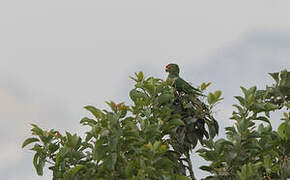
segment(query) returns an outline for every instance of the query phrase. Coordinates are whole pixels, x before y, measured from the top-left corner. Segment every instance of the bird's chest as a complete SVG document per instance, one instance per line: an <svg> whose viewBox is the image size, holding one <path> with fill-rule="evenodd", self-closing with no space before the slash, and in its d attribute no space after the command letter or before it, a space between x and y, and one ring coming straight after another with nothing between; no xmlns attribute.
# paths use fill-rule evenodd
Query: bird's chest
<svg viewBox="0 0 290 180"><path fill-rule="evenodd" d="M166 82L172 86L176 87L177 78L175 77L168 77L166 81Z"/></svg>

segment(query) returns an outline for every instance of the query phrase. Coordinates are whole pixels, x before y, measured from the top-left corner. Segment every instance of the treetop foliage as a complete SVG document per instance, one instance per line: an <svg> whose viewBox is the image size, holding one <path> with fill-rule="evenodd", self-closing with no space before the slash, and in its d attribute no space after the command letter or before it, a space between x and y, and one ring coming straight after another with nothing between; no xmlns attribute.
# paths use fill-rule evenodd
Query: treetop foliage
<svg viewBox="0 0 290 180"><path fill-rule="evenodd" d="M231 119L236 122L233 126L225 128L226 132L226 139L221 138L215 141L211 140L204 140L205 147L197 151L202 158L211 162L209 166L202 166L200 168L213 174L205 179L285 179L290 176L290 115L289 109L290 107L290 73L285 70L280 73L270 73L276 83L271 86L267 86L265 90L258 90L255 86L248 89L241 87L244 96L235 96L239 104L232 105L237 109L232 114ZM283 113L282 123L280 125L277 132L272 129L270 118L270 113L274 111L279 111ZM261 121L266 123L260 123L258 127L256 121Z"/></svg>
<svg viewBox="0 0 290 180"><path fill-rule="evenodd" d="M258 90L254 87L248 89L241 87L244 96L235 96L239 104L232 105L237 109L233 112L231 119L236 123L232 126L226 128L227 137L214 140L219 130L218 121L212 116L213 107L222 100L221 91L210 93L206 96L194 96L177 90L172 83L153 77L145 78L142 72L136 73L131 79L135 81L135 87L128 93L133 103L130 107L124 103L106 102L111 110L101 110L93 106L84 107L91 113L92 117L84 117L80 122L83 126L87 126L89 129L83 138L78 135L67 132L63 134L56 130L44 130L33 123L31 130L33 137L26 139L23 143L23 147L33 143L31 150L35 152L33 163L38 175L43 175L43 168L47 164L53 173L53 180L112 180L116 179L147 180L186 180L195 179L193 169L194 163L189 159L198 142L203 146L197 151L201 157L210 162L208 166L199 167L212 174L204 179L266 179L285 178L290 176L290 114L288 110L290 106L290 72L285 70L279 73L270 73L276 83L271 86L267 86L264 90ZM273 130L270 121L270 116L272 111L281 111L284 116L277 132ZM203 83L199 88L200 92L205 93L210 83ZM257 121L265 122L257 126Z"/></svg>

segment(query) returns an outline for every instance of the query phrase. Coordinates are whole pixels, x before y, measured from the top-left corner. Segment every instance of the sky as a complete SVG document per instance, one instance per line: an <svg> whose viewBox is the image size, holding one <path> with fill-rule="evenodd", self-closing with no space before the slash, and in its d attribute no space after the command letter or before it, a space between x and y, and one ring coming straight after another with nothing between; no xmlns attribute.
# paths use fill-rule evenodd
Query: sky
<svg viewBox="0 0 290 180"><path fill-rule="evenodd" d="M37 176L32 164L33 153L27 149L21 149L22 141L30 136L30 123L35 123L46 129L58 129L62 132L67 131L82 133L84 129L79 125L79 120L89 114L82 108L86 105L93 105L101 109L106 107L104 102L108 100L130 104L128 93L134 84L128 77L139 71L143 71L146 76L159 77L165 79L167 75L164 70L165 65L169 63L178 63L181 69L181 76L196 86L204 82L212 82L211 91L219 89L223 91L224 101L219 104L215 113L222 128L233 123L228 119L233 109L231 105L235 102L232 96L241 94L240 86L250 87L256 85L260 88L273 83L268 73L290 68L290 13L289 9L290 1L275 0L239 1L220 0L216 1L168 1L138 1L134 0L86 1L65 0L61 1L30 1L13 0L9 1L0 1L0 144L0 177L4 180L51 180L51 173L47 169L42 177ZM195 155L193 159L196 164L194 168L197 179L207 175L197 168L205 162ZM274 118L272 122L276 128L280 120Z"/></svg>

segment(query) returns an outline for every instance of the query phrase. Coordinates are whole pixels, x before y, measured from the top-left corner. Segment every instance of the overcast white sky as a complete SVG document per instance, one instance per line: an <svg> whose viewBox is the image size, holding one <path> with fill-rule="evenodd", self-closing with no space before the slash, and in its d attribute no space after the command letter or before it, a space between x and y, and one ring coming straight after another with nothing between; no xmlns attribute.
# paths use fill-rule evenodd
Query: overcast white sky
<svg viewBox="0 0 290 180"><path fill-rule="evenodd" d="M51 173L46 171L44 177L37 177L32 164L32 153L26 149L22 151L21 146L22 141L29 136L29 123L36 123L45 128L53 128L78 132L83 130L79 124L80 118L89 114L82 107L91 104L103 109L105 100L125 101L129 104L128 91L134 85L128 77L137 71L142 70L148 76L153 76L165 78L164 65L173 62L180 64L183 78L197 85L204 81L213 83L212 90L221 89L224 93L225 100L218 108L217 115L222 127L230 124L228 118L231 114L233 100L232 96L240 93L239 88L240 84L247 87L254 85L261 87L272 82L267 73L281 70L286 68L290 69L290 1L269 0L257 1L244 0L239 2L227 0L211 1L155 1L120 0L104 1L48 1L13 0L9 1L0 1L0 135L0 178L6 180L51 180ZM198 170L201 160L194 156L198 163L195 168L197 177L200 178L205 174Z"/></svg>

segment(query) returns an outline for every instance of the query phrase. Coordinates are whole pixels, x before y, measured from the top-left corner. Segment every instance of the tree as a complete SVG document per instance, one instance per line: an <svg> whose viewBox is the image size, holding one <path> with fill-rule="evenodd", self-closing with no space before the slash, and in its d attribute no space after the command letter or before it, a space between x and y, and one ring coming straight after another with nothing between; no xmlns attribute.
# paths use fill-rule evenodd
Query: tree
<svg viewBox="0 0 290 180"><path fill-rule="evenodd" d="M212 163L208 166L203 166L200 168L213 174L204 179L239 179L243 180L258 179L285 179L290 176L290 114L289 110L290 106L290 73L285 70L280 73L269 73L275 81L275 85L268 86L263 90L258 90L255 86L248 89L241 87L243 93L243 97L239 96L235 96L239 103L232 105L238 110L233 112L231 119L235 121L234 126L225 128L227 136L226 140L222 138L214 142L212 139L208 140L204 140L205 147L197 151L206 160ZM273 130L270 121L270 112L274 111L283 112L282 122L279 127L277 132ZM256 121L265 121L257 126Z"/></svg>
<svg viewBox="0 0 290 180"><path fill-rule="evenodd" d="M136 82L135 88L130 91L129 95L134 105L128 106L122 103L107 102L111 110L100 110L92 106L85 107L94 117L94 119L86 117L79 122L83 125L89 126L91 130L87 132L84 139L76 134L72 134L68 132L64 135L55 130L43 130L33 123L32 134L37 137L28 138L23 144L23 147L31 143L35 143L31 150L35 151L33 163L39 176L42 175L44 165L48 163L52 166L48 168L53 171L53 176L54 180L61 179L139 179L178 179L183 180L191 178L195 179L190 158L190 153L196 145L198 140L202 142L204 136L213 138L218 132L218 125L215 119L210 114L214 104L220 100L220 92L210 95L210 104L203 103L196 96L196 102L192 101L187 94L175 90L170 83L153 77L145 78L142 72L135 75L137 76L131 78ZM200 89L204 90L210 84L203 84ZM208 127L208 131L206 130L205 123Z"/></svg>
<svg viewBox="0 0 290 180"><path fill-rule="evenodd" d="M83 138L76 134L66 133L62 134L55 130L44 130L33 123L31 131L33 136L24 141L23 146L34 143L31 150L35 151L33 162L38 175L42 175L45 164L50 164L49 169L53 171L53 180L65 179L80 180L130 179L134 180L147 179L182 180L195 179L190 158L198 141L204 146L198 152L204 159L212 163L208 166L204 166L200 168L211 173L206 179L239 179L284 178L289 176L290 128L290 113L285 111L283 120L277 132L272 130L270 122L270 112L277 110L283 111L290 107L290 73L285 70L280 73L272 73L271 75L277 83L262 90L258 90L254 87L249 89L242 88L245 97L238 96L234 97L239 101L240 105L234 105L238 111L233 112L232 119L236 122L234 126L226 128L227 138L214 141L214 137L218 134L218 124L212 114L212 110L216 104L222 100L220 91L208 94L206 98L202 96L191 96L174 88L171 83L153 77L145 78L142 72L135 73L136 77L130 77L136 82L135 87L129 93L134 105L127 106L123 103L106 102L111 110L101 110L91 106L84 107L93 115L93 118L85 117L79 122L90 128ZM203 93L211 83L203 83L198 89ZM267 127L261 124L256 128L256 119L268 123Z"/></svg>

